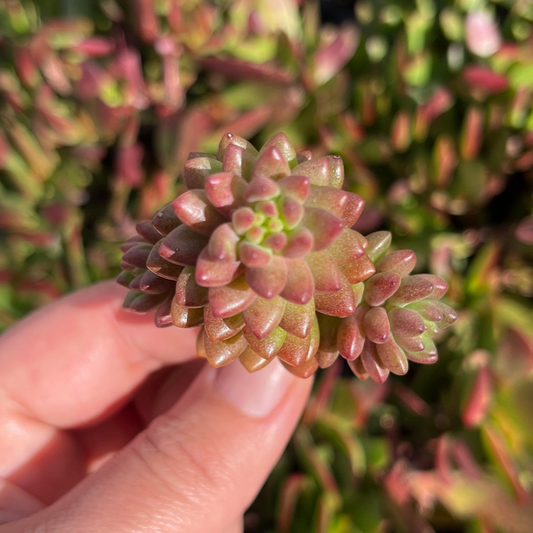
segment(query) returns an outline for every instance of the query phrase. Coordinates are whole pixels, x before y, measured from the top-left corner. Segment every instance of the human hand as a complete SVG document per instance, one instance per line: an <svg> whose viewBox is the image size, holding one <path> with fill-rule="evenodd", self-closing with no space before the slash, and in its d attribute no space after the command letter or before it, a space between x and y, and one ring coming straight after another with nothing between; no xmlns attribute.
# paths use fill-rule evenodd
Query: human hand
<svg viewBox="0 0 533 533"><path fill-rule="evenodd" d="M0 523L0 533L101 533L127 533L152 531L180 533L241 533L243 515L283 451L306 402L312 381L294 378L275 360L258 373L249 375L237 361L216 371L195 356L196 330L155 329L152 316L133 315L120 309L124 291L112 282L106 282L63 298L29 316L0 337Z"/></svg>

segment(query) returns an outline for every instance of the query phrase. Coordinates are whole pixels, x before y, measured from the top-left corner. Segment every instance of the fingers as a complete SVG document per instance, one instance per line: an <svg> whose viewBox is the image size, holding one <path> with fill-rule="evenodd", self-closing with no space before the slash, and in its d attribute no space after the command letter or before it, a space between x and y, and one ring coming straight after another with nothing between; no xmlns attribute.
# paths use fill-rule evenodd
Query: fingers
<svg viewBox="0 0 533 533"><path fill-rule="evenodd" d="M206 360L199 357L181 365L177 367L167 367L153 374L142 386L136 394L133 402L137 412L142 422L146 425L158 416L169 410L189 388L199 373L207 364Z"/></svg>
<svg viewBox="0 0 533 533"><path fill-rule="evenodd" d="M73 428L96 423L119 411L150 372L166 363L183 361L194 357L196 332L172 327L162 330L154 328L152 315L139 316L121 310L125 290L113 282L106 282L70 295L31 315L0 337L0 427L5 428L0 443L0 476L20 486L46 503L50 503L67 491L86 474L86 458L72 434L57 428Z"/></svg>
<svg viewBox="0 0 533 533"><path fill-rule="evenodd" d="M0 398L2 390L31 417L56 427L68 428L92 422L117 410L150 372L166 363L183 361L194 357L196 331L174 328L156 329L153 324L153 315L134 315L121 308L125 290L113 282L105 282L73 294L35 313L12 328L0 338Z"/></svg>
<svg viewBox="0 0 533 533"><path fill-rule="evenodd" d="M33 531L53 523L57 532L91 533L96 530L123 533L142 531L213 533L239 530L239 520L257 493L285 447L300 416L311 386L311 380L301 380L292 376L276 360L258 373L250 375L236 362L218 371L208 368L203 369L190 389L169 411L155 419L147 429L101 468L53 506L18 525Z"/></svg>
<svg viewBox="0 0 533 533"><path fill-rule="evenodd" d="M34 497L22 489L14 485L7 481L0 479L0 524L2 524L21 519L37 512L44 508L44 505Z"/></svg>

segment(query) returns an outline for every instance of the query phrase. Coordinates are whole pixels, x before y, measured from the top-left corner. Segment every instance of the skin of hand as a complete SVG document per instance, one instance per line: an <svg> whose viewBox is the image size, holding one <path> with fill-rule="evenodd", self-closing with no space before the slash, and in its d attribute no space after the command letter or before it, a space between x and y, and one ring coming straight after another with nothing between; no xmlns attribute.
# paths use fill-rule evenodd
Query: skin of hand
<svg viewBox="0 0 533 533"><path fill-rule="evenodd" d="M124 290L113 282L105 282L66 297L30 315L0 336L0 533L126 533L156 531L160 533L234 533L243 532L243 513L254 499L284 449L303 411L313 381L293 377L276 359L258 373L250 374L237 362L215 371L194 354L197 330L155 329L152 315L137 316L121 309Z"/></svg>

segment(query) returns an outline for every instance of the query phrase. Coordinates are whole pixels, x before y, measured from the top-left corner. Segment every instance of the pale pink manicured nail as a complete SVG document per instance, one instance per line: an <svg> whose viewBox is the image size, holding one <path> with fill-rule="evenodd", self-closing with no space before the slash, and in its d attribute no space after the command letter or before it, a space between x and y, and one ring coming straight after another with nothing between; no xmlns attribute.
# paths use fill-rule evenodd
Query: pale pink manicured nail
<svg viewBox="0 0 533 533"><path fill-rule="evenodd" d="M276 358L267 366L255 373L250 374L238 361L234 362L219 370L215 381L218 388L227 400L245 414L251 417L261 418L267 416L279 403L284 396L288 388L295 379L281 364Z"/></svg>

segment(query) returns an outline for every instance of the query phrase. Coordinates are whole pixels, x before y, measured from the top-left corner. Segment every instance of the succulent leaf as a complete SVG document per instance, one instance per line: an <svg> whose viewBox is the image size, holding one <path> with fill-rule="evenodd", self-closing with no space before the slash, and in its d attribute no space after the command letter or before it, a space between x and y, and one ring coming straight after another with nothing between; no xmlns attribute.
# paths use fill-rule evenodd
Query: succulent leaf
<svg viewBox="0 0 533 533"><path fill-rule="evenodd" d="M172 204L174 210L177 216L186 226L181 226L183 229L187 226L197 232L203 235L208 236L221 224L226 221L208 199L205 191L200 189L193 189L184 193L174 200Z"/></svg>
<svg viewBox="0 0 533 533"><path fill-rule="evenodd" d="M151 222L153 226L160 234L164 236L168 235L171 231L177 227L182 224L182 223L176 215L172 204L169 204L165 206L155 214Z"/></svg>
<svg viewBox="0 0 533 533"><path fill-rule="evenodd" d="M270 299L266 299L258 296L253 303L248 308L244 310L242 315L246 326L246 330L252 333L258 339L262 339L271 333L279 325L284 314L287 303L285 299L280 296Z"/></svg>
<svg viewBox="0 0 533 533"><path fill-rule="evenodd" d="M287 280L284 288L280 294L286 301L294 304L303 305L307 304L313 297L315 290L315 282L313 274L305 260L301 259L286 259L287 271Z"/></svg>
<svg viewBox="0 0 533 533"><path fill-rule="evenodd" d="M226 285L217 287L213 287L209 289L209 304L214 316L218 318L228 318L237 314L241 313L251 305L257 297L257 293L254 292L246 282L243 277L241 277Z"/></svg>
<svg viewBox="0 0 533 533"><path fill-rule="evenodd" d="M285 287L287 280L287 265L284 259L278 256L272 256L269 261L265 266L256 268L247 268L245 272L246 281L255 292L264 298L269 299L273 298L279 294Z"/></svg>
<svg viewBox="0 0 533 533"><path fill-rule="evenodd" d="M270 361L270 360L261 357L256 353L248 346L239 356L239 360L248 372L252 373L257 371L265 367Z"/></svg>
<svg viewBox="0 0 533 533"><path fill-rule="evenodd" d="M163 240L159 248L159 255L166 260L177 265L188 266L195 266L199 256L206 246L208 242L207 238L198 234L187 226L183 224L170 232Z"/></svg>
<svg viewBox="0 0 533 533"><path fill-rule="evenodd" d="M244 202L244 196L247 185L244 179L230 172L222 172L207 177L205 181L205 193L211 205L224 215L229 218L232 212ZM183 196L182 194L177 200Z"/></svg>

